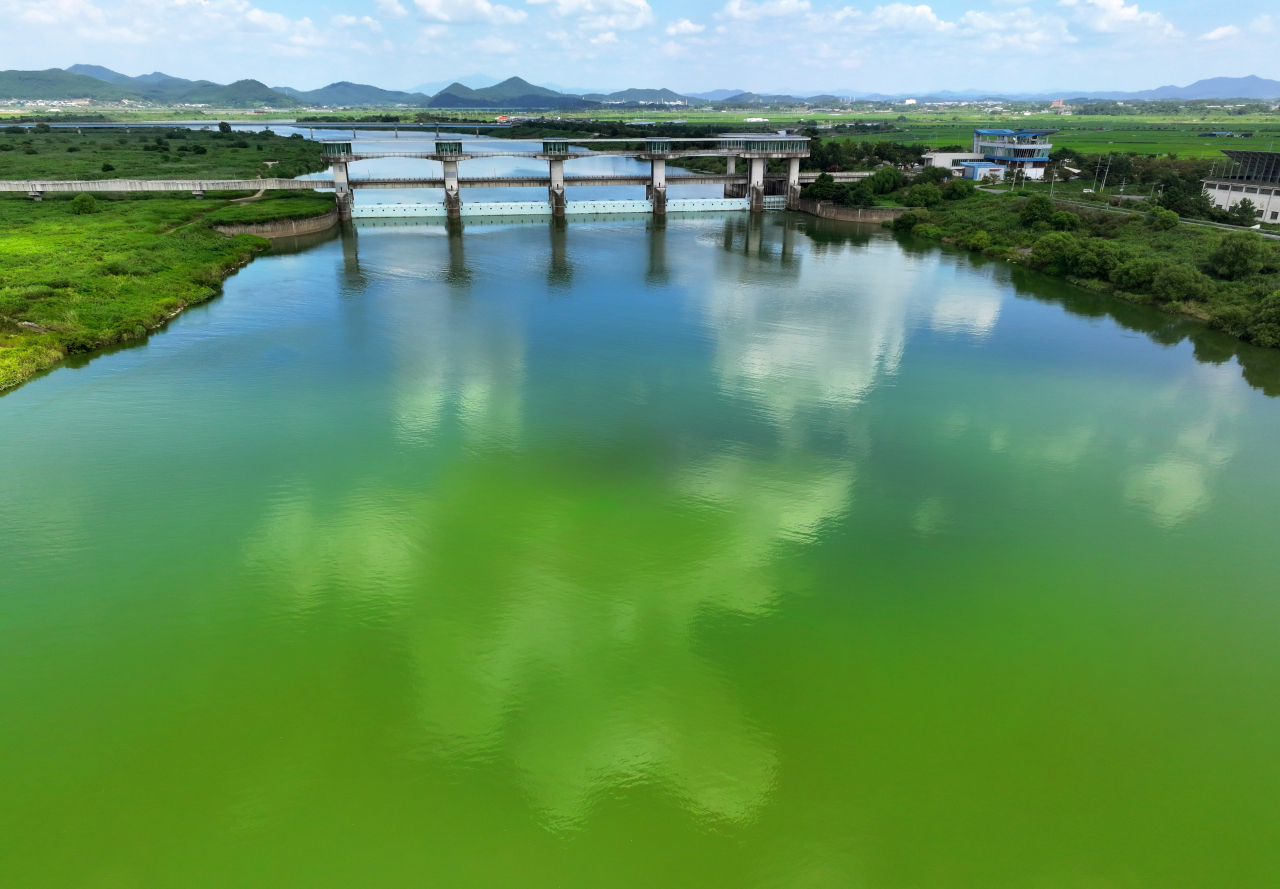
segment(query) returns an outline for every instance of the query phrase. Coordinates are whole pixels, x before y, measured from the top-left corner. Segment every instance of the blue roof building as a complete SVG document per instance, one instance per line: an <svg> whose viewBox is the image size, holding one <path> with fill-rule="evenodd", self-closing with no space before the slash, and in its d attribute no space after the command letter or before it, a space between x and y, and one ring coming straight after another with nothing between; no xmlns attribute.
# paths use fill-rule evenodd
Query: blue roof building
<svg viewBox="0 0 1280 889"><path fill-rule="evenodd" d="M1040 179L1044 177L1053 145L1045 138L1059 131L1055 129L975 129L973 139L973 153L982 155L985 160L1002 166L1009 172L1017 171L1028 179Z"/></svg>

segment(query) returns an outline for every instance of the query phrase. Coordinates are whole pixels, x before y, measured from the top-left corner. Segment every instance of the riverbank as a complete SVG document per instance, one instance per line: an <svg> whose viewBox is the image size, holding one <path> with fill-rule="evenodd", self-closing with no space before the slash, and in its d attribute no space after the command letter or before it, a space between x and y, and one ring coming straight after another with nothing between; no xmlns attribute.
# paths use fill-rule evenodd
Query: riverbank
<svg viewBox="0 0 1280 889"><path fill-rule="evenodd" d="M1174 213L1157 209L1123 214L1089 209L1040 197L977 193L960 200L942 200L927 208L918 208L884 223L898 231L947 243L1043 271L1094 291L1105 292L1133 302L1153 305L1167 312L1192 317L1233 336L1266 347L1280 347L1280 246L1250 231L1226 231L1180 222Z"/></svg>
<svg viewBox="0 0 1280 889"><path fill-rule="evenodd" d="M267 226L314 218L333 212L332 195L287 192L268 194L253 204L232 204L235 194L213 195L201 201L185 195L141 194L101 197L58 195L37 203L17 196L0 197L0 357L0 392L14 387L72 355L143 337L187 307L216 296L224 279L270 245L266 239L249 234L226 235L213 229L213 224Z"/></svg>

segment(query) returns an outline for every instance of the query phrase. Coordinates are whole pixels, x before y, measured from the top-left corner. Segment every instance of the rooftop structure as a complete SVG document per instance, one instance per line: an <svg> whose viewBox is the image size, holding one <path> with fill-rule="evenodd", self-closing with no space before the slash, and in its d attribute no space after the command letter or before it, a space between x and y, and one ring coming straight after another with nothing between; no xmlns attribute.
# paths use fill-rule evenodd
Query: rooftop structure
<svg viewBox="0 0 1280 889"><path fill-rule="evenodd" d="M1008 171L1017 171L1028 179L1043 179L1053 145L1045 138L1059 131L1055 129L976 129L973 138L973 153L1002 166Z"/></svg>

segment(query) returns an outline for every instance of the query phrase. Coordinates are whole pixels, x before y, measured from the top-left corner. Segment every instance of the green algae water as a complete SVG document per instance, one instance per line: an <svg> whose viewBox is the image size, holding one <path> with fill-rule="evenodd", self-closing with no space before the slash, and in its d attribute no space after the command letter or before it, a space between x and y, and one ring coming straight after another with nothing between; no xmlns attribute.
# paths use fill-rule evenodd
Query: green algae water
<svg viewBox="0 0 1280 889"><path fill-rule="evenodd" d="M1280 459L1280 374L1272 356L1183 322L1000 264L848 225L777 214L470 225L373 225L276 248L145 343L65 366L0 399L0 885L36 887L866 887L870 889L1243 889L1280 883Z"/></svg>

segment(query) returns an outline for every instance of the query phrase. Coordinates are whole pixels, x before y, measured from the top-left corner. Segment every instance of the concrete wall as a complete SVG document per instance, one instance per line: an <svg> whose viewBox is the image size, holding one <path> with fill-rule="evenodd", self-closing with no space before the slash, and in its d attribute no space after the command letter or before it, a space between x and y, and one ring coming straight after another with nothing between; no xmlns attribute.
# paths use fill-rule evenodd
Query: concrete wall
<svg viewBox="0 0 1280 889"><path fill-rule="evenodd" d="M320 216L299 219L283 220L257 224L214 226L215 229L225 235L250 234L268 238L306 234L323 231L337 224L339 218L338 209L336 208Z"/></svg>
<svg viewBox="0 0 1280 889"><path fill-rule="evenodd" d="M895 219L911 208L895 207L854 208L841 206L826 202L801 199L796 204L795 209L821 218L860 222L878 222Z"/></svg>

